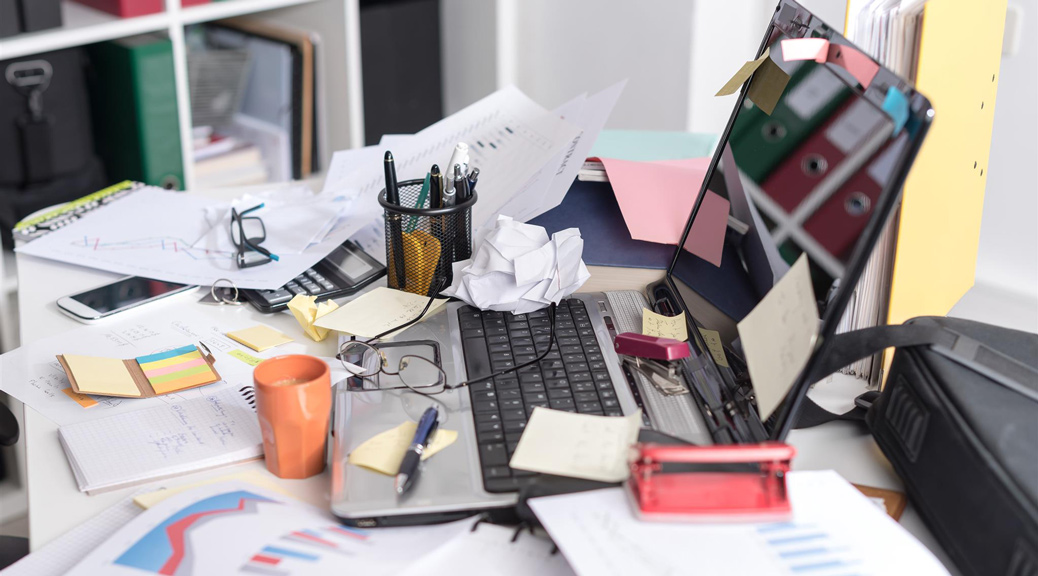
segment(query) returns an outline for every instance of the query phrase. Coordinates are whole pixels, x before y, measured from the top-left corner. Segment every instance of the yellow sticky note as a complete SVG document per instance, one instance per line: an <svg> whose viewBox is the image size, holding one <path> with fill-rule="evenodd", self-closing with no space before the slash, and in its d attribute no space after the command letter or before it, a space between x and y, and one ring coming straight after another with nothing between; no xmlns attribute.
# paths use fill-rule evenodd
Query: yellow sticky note
<svg viewBox="0 0 1038 576"><path fill-rule="evenodd" d="M790 80L790 76L772 60L768 58L762 63L754 74L747 92L747 97L765 113L770 116Z"/></svg>
<svg viewBox="0 0 1038 576"><path fill-rule="evenodd" d="M98 402L86 395L77 393L70 387L62 390L67 396L78 403L84 408L89 408L98 404Z"/></svg>
<svg viewBox="0 0 1038 576"><path fill-rule="evenodd" d="M251 366L256 366L265 359L256 357L238 349L228 352L228 355L234 357Z"/></svg>
<svg viewBox="0 0 1038 576"><path fill-rule="evenodd" d="M721 96L730 95L738 92L743 83L770 57L770 46L758 59L746 62L741 67L714 96Z"/></svg>
<svg viewBox="0 0 1038 576"><path fill-rule="evenodd" d="M234 340L251 348L256 351L260 352L285 343L293 342L293 339L283 334L278 331L263 325L257 325L252 327L232 332L228 332L226 335Z"/></svg>
<svg viewBox="0 0 1038 576"><path fill-rule="evenodd" d="M315 326L355 335L364 338L370 338L395 327L417 318L429 301L429 297L383 287L379 287L365 294L337 309L317 319ZM448 299L435 299L424 318L446 303Z"/></svg>
<svg viewBox="0 0 1038 576"><path fill-rule="evenodd" d="M819 317L806 253L802 254L796 262L744 319L736 325L744 352L761 419L766 420L782 402L811 355L819 332Z"/></svg>
<svg viewBox="0 0 1038 576"><path fill-rule="evenodd" d="M129 397L140 397L141 393L123 361L118 359L105 358L71 355L64 355L63 357L74 377L77 385L81 393Z"/></svg>
<svg viewBox="0 0 1038 576"><path fill-rule="evenodd" d="M326 328L315 326L314 322L319 318L337 309L338 305L330 299L320 303L316 303L316 296L310 296L298 294L289 302L288 307L308 337L316 341L322 341L330 331Z"/></svg>
<svg viewBox="0 0 1038 576"><path fill-rule="evenodd" d="M698 328L706 343L708 349L716 364L725 367L729 367L725 354L722 341L719 332L702 328Z"/></svg>
<svg viewBox="0 0 1038 576"><path fill-rule="evenodd" d="M254 470L222 476L184 485L161 489L136 496L133 500L136 505L143 509L148 509L170 497L185 491L201 486L229 481L243 481L288 496L293 496L275 481L269 473Z"/></svg>
<svg viewBox="0 0 1038 576"><path fill-rule="evenodd" d="M669 338L681 341L687 341L688 337L684 313L671 317L660 315L648 309L643 309L642 324L642 333L646 335L665 338Z"/></svg>
<svg viewBox="0 0 1038 576"><path fill-rule="evenodd" d="M403 457L414 436L418 424L413 421L408 421L394 428L381 433L369 439L353 450L349 456L349 463L391 476L395 476L398 472ZM454 443L458 435L457 431L441 429L436 430L429 444L423 453L421 459L425 460Z"/></svg>

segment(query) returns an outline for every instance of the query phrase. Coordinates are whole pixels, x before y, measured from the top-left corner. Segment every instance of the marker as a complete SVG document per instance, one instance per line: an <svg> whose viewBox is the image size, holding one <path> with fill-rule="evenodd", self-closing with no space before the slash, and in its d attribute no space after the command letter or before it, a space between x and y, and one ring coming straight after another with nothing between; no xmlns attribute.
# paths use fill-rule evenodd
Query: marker
<svg viewBox="0 0 1038 576"><path fill-rule="evenodd" d="M388 223L390 230L393 260L393 267L395 274L395 288L404 289L406 285L402 224L400 214L391 212L388 217ZM384 169L386 188L386 202L399 207L400 203L395 168L395 163L392 153L387 150L384 157Z"/></svg>

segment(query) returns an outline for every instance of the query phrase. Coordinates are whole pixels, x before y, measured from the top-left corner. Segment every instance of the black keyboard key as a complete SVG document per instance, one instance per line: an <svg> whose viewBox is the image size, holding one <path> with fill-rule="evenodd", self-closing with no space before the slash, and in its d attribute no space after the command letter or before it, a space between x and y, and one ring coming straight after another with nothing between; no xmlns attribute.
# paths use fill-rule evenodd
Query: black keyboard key
<svg viewBox="0 0 1038 576"><path fill-rule="evenodd" d="M501 414L506 426L512 421L519 420L525 421L527 418L525 409L520 402L520 407L516 408L504 409L501 410Z"/></svg>
<svg viewBox="0 0 1038 576"><path fill-rule="evenodd" d="M564 366L563 361L559 359L547 359L540 361L540 367L544 370L562 370Z"/></svg>
<svg viewBox="0 0 1038 576"><path fill-rule="evenodd" d="M509 327L509 334L512 339L528 337L532 336L531 332L528 328L520 327Z"/></svg>
<svg viewBox="0 0 1038 576"><path fill-rule="evenodd" d="M579 338L575 337L556 337L559 345L564 347L569 346L577 346L581 343ZM565 354L565 347L563 350Z"/></svg>
<svg viewBox="0 0 1038 576"><path fill-rule="evenodd" d="M483 424L500 422L500 415L496 412L478 413L477 411L474 415L477 425Z"/></svg>
<svg viewBox="0 0 1038 576"><path fill-rule="evenodd" d="M549 399L566 398L571 398L572 394L571 390L567 387L565 388L549 388L547 392Z"/></svg>
<svg viewBox="0 0 1038 576"><path fill-rule="evenodd" d="M495 413L499 410L499 405L497 401L486 399L474 401L474 407L473 411L477 413Z"/></svg>
<svg viewBox="0 0 1038 576"><path fill-rule="evenodd" d="M594 362L588 362L588 368L593 371L603 371L607 369L604 361L598 361Z"/></svg>
<svg viewBox="0 0 1038 576"><path fill-rule="evenodd" d="M494 372L509 370L517 366L513 360L497 360L491 359L491 365Z"/></svg>
<svg viewBox="0 0 1038 576"><path fill-rule="evenodd" d="M477 439L479 443L488 443L503 442L505 438L504 433L500 431L485 432L481 433L477 431Z"/></svg>
<svg viewBox="0 0 1038 576"><path fill-rule="evenodd" d="M504 343L497 343L488 345L491 352L506 351L512 351L512 345L506 342Z"/></svg>
<svg viewBox="0 0 1038 576"><path fill-rule="evenodd" d="M514 453L517 447L518 443L518 441L514 441L516 442L508 442L506 443L506 447L508 451L509 457L511 457Z"/></svg>
<svg viewBox="0 0 1038 576"><path fill-rule="evenodd" d="M490 327L484 329L487 336L503 336L507 335L507 329L504 327Z"/></svg>
<svg viewBox="0 0 1038 576"><path fill-rule="evenodd" d="M604 401L608 399L616 398L616 394L614 389L611 387L606 388L600 388L598 392L600 398Z"/></svg>
<svg viewBox="0 0 1038 576"><path fill-rule="evenodd" d="M496 478L488 479L484 478L484 489L490 493L503 493L514 492L518 490L520 486L519 480L515 478Z"/></svg>
<svg viewBox="0 0 1038 576"><path fill-rule="evenodd" d="M509 341L507 335L500 335L496 336L488 336L486 340L490 345L497 344L507 344ZM508 349L511 350L510 346Z"/></svg>
<svg viewBox="0 0 1038 576"><path fill-rule="evenodd" d="M526 355L521 355L517 354L514 358L518 367L525 364L529 364L533 362L537 359L537 356L532 354Z"/></svg>
<svg viewBox="0 0 1038 576"><path fill-rule="evenodd" d="M566 410L573 411L575 408L575 401L571 398L553 398L549 400L549 404L552 409L559 410Z"/></svg>
<svg viewBox="0 0 1038 576"><path fill-rule="evenodd" d="M494 421L490 422L482 423L477 424L477 437L487 433L502 432L503 429L500 421Z"/></svg>
<svg viewBox="0 0 1038 576"><path fill-rule="evenodd" d="M522 431L516 431L514 432L509 432L505 433L505 443L517 443L520 439L522 435Z"/></svg>
<svg viewBox="0 0 1038 576"><path fill-rule="evenodd" d="M575 361L580 361L584 360L583 350L579 344L577 345L563 345L560 349L563 355L564 362Z"/></svg>
<svg viewBox="0 0 1038 576"><path fill-rule="evenodd" d="M538 407L543 407L547 408L551 406L547 399L542 401L526 401L527 413L528 417L532 415L534 409Z"/></svg>
<svg viewBox="0 0 1038 576"><path fill-rule="evenodd" d="M509 351L497 351L495 352L491 352L490 356L492 360L512 360L512 353Z"/></svg>
<svg viewBox="0 0 1038 576"><path fill-rule="evenodd" d="M586 372L589 370L589 366L587 362L573 362L565 365L567 371L571 373L578 372Z"/></svg>
<svg viewBox="0 0 1038 576"><path fill-rule="evenodd" d="M517 356L526 356L535 355L535 349L531 344L526 346L513 346L510 350Z"/></svg>
<svg viewBox="0 0 1038 576"><path fill-rule="evenodd" d="M506 389L498 391L498 397L502 400L514 399L521 398L521 393L519 389Z"/></svg>
<svg viewBox="0 0 1038 576"><path fill-rule="evenodd" d="M469 385L469 389L474 392L481 391L494 391L494 386L493 382L487 381L481 381Z"/></svg>
<svg viewBox="0 0 1038 576"><path fill-rule="evenodd" d="M603 409L602 405L598 401L594 402L577 402L577 408L578 412L583 413L602 413Z"/></svg>
<svg viewBox="0 0 1038 576"><path fill-rule="evenodd" d="M523 393L536 393L543 392L547 389L543 382L524 382L520 384L520 388Z"/></svg>
<svg viewBox="0 0 1038 576"><path fill-rule="evenodd" d="M530 405L531 402L547 402L548 398L547 394L543 392L538 392L536 393L527 393L523 395L523 400L526 405Z"/></svg>
<svg viewBox="0 0 1038 576"><path fill-rule="evenodd" d="M520 432L525 429L526 424L526 420L519 420L505 421L503 426L504 432L513 432L518 431Z"/></svg>
<svg viewBox="0 0 1038 576"><path fill-rule="evenodd" d="M506 400L502 400L500 403L502 409L518 408L522 408L523 404L521 399L510 399Z"/></svg>
<svg viewBox="0 0 1038 576"><path fill-rule="evenodd" d="M575 392L594 392L596 388L593 382L575 382L571 384L571 389Z"/></svg>
<svg viewBox="0 0 1038 576"><path fill-rule="evenodd" d="M579 403L596 402L598 401L598 396L596 392L575 392L573 395L575 401Z"/></svg>
<svg viewBox="0 0 1038 576"><path fill-rule="evenodd" d="M550 390L553 389L562 389L569 390L570 388L569 382L564 378L559 379L555 379L547 380L545 382L546 387Z"/></svg>
<svg viewBox="0 0 1038 576"><path fill-rule="evenodd" d="M611 379L607 371L593 371L592 374L593 380L596 382L611 382Z"/></svg>
<svg viewBox="0 0 1038 576"><path fill-rule="evenodd" d="M610 399L603 399L601 402L603 408L607 410L615 408L619 408L619 404L618 399L612 398Z"/></svg>
<svg viewBox="0 0 1038 576"><path fill-rule="evenodd" d="M462 330L462 334L463 338L478 338L484 336L484 329L481 327L464 328L463 326Z"/></svg>
<svg viewBox="0 0 1038 576"><path fill-rule="evenodd" d="M524 337L518 337L512 338L512 342L513 346L531 346L534 344L532 338L528 336Z"/></svg>
<svg viewBox="0 0 1038 576"><path fill-rule="evenodd" d="M560 369L542 369L543 379L548 380L562 378L567 378L567 371Z"/></svg>
<svg viewBox="0 0 1038 576"><path fill-rule="evenodd" d="M503 319L498 318L496 319L484 317L483 321L484 327L488 328L497 326L504 327L505 323Z"/></svg>
<svg viewBox="0 0 1038 576"><path fill-rule="evenodd" d="M491 466L483 469L483 475L485 479L507 478L511 477L511 469L507 466Z"/></svg>
<svg viewBox="0 0 1038 576"><path fill-rule="evenodd" d="M623 416L622 410L618 408L608 408L604 411L606 416L617 416L615 417Z"/></svg>
<svg viewBox="0 0 1038 576"><path fill-rule="evenodd" d="M274 305L286 302L292 299L293 295L292 293L284 289L280 289L263 294L264 298L272 305Z"/></svg>
<svg viewBox="0 0 1038 576"><path fill-rule="evenodd" d="M468 379L476 379L488 376L492 373L489 355L486 344L482 339L476 338L463 338L462 341Z"/></svg>
<svg viewBox="0 0 1038 576"><path fill-rule="evenodd" d="M592 376L590 372L570 372L568 377L571 382L592 382Z"/></svg>
<svg viewBox="0 0 1038 576"><path fill-rule="evenodd" d="M483 467L487 468L495 466L506 466L508 462L505 443L488 443L479 446L480 459Z"/></svg>

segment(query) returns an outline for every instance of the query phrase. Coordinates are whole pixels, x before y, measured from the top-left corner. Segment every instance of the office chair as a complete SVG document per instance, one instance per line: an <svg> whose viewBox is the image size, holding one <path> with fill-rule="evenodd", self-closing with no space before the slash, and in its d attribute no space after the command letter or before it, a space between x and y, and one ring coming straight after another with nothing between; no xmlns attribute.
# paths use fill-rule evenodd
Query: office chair
<svg viewBox="0 0 1038 576"><path fill-rule="evenodd" d="M0 571L28 554L29 546L27 538L10 536L0 536ZM16 444L20 435L20 431L18 422L6 403L0 402L0 446L7 447ZM5 477L3 459L0 457L0 478Z"/></svg>

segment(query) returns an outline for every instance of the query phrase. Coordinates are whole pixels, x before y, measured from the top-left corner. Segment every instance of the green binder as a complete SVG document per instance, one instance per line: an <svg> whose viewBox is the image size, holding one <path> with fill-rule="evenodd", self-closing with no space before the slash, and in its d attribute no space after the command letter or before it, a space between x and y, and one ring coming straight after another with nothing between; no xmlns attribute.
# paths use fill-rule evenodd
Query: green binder
<svg viewBox="0 0 1038 576"><path fill-rule="evenodd" d="M735 156L740 159L739 166L747 176L757 183L762 183L776 166L835 111L850 94L850 90L832 72L813 62L806 62L794 72L783 96L770 116L754 106L742 108L738 116L729 140Z"/></svg>
<svg viewBox="0 0 1038 576"><path fill-rule="evenodd" d="M162 35L150 34L95 44L88 48L94 71L91 94L97 150L104 161L110 181L133 180L170 189L183 189L184 178L171 41Z"/></svg>

